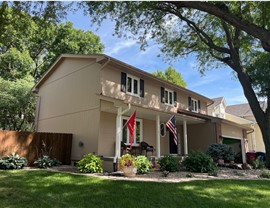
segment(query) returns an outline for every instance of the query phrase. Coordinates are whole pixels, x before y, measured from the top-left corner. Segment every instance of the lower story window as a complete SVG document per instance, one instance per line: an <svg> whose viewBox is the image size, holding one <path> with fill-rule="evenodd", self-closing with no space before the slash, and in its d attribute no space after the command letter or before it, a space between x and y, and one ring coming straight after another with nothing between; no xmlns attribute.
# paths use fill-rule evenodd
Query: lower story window
<svg viewBox="0 0 270 208"><path fill-rule="evenodd" d="M133 145L139 145L139 144L142 140L142 120L136 118L136 124L134 136L134 140ZM127 130L127 126L126 125L123 129L122 134L122 141L127 144L130 144L130 134L128 128ZM123 126L125 125L128 120L129 119L125 117L124 119L123 117Z"/></svg>

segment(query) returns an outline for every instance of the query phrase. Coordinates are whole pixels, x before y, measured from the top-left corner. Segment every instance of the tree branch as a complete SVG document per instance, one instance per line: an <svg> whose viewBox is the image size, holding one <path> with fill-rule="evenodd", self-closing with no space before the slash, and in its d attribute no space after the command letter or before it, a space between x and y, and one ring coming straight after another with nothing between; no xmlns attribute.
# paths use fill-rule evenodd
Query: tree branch
<svg viewBox="0 0 270 208"><path fill-rule="evenodd" d="M260 40L263 48L265 49L263 50L270 52L270 31L256 25L233 14L227 9L221 8L211 3L207 2L184 1L183 1L169 1L167 2L173 5L178 9L183 8L190 8L195 9L206 12L217 17L222 19L230 24L235 27L239 29Z"/></svg>

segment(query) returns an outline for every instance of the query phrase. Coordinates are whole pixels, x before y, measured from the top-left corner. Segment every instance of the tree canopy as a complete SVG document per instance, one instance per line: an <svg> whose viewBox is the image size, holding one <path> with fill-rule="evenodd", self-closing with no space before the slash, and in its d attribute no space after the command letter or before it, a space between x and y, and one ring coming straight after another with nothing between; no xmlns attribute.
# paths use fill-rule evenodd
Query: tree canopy
<svg viewBox="0 0 270 208"><path fill-rule="evenodd" d="M169 82L173 83L179 86L186 88L187 84L183 78L181 74L182 73L177 72L174 68L170 66L171 67L168 67L165 71L157 70L158 71L151 73L154 75Z"/></svg>
<svg viewBox="0 0 270 208"><path fill-rule="evenodd" d="M68 5L61 2L0 2L0 26L1 30L0 41L0 102L1 109L0 116L0 129L23 130L32 130L34 119L35 100L32 94L31 89L35 83L49 67L62 53L81 54L103 53L104 46L101 42L100 38L92 32L75 29L72 22L58 23L66 14Z"/></svg>
<svg viewBox="0 0 270 208"><path fill-rule="evenodd" d="M0 77L0 129L9 130L22 130L26 131L33 130L34 126L36 96L35 98L34 94L30 91L34 84L34 80L30 75L21 79L16 79L15 81L11 81L5 80Z"/></svg>

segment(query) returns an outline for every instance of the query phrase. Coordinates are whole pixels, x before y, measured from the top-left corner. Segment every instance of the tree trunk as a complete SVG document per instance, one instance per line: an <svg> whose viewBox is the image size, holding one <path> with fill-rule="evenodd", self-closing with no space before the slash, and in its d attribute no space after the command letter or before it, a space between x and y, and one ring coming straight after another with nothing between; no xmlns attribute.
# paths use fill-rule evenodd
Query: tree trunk
<svg viewBox="0 0 270 208"><path fill-rule="evenodd" d="M270 125L270 118L264 118L265 122L261 123L258 123L261 130L262 136L263 136L263 140L265 145L266 155L266 166L269 170L270 168L270 127L269 129Z"/></svg>
<svg viewBox="0 0 270 208"><path fill-rule="evenodd" d="M248 76L245 72L245 69L242 67L235 68L231 67L238 73L238 78L242 86L245 96L247 99L254 116L260 128L265 146L266 156L266 166L269 170L270 168L270 119L269 106L267 106L267 108L266 112L263 111L254 91L249 77Z"/></svg>

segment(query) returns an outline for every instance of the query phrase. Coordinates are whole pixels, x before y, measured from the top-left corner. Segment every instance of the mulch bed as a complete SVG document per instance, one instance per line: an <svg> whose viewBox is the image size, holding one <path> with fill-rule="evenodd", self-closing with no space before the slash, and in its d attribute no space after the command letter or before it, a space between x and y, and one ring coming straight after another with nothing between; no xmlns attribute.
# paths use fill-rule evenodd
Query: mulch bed
<svg viewBox="0 0 270 208"><path fill-rule="evenodd" d="M268 180L260 177L262 170L239 170L223 167L218 167L218 177L210 176L206 173L193 173L186 171L182 171L171 173L170 172L166 178L160 170L152 170L150 173L141 175L136 175L136 177L131 178L125 177L120 173L113 175L108 173L96 174L84 174L79 172L76 167L63 165L61 166L56 166L48 169L48 170L55 171L66 172L74 174L90 176L99 177L99 178L115 180L125 180L142 181L165 182L178 182L196 180L202 180L225 179L243 179L248 180L246 179L255 180L253 179L260 180Z"/></svg>

